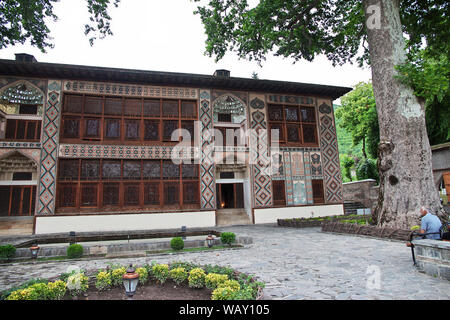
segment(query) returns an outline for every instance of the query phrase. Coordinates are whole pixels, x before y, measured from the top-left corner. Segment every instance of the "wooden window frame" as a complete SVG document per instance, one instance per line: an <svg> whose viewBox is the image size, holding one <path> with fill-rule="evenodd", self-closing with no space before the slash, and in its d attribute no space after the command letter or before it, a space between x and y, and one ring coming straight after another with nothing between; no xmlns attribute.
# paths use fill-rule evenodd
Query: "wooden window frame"
<svg viewBox="0 0 450 320"><path fill-rule="evenodd" d="M41 135L41 120L36 120L16 119L7 119L6 124L5 137L4 141L25 141L36 142L40 141ZM35 125L34 129L33 138L27 138L29 132L28 128L30 123L32 123ZM14 121L14 132L13 137L9 136L8 128ZM23 137L18 137L19 131L19 123L24 124Z"/></svg>

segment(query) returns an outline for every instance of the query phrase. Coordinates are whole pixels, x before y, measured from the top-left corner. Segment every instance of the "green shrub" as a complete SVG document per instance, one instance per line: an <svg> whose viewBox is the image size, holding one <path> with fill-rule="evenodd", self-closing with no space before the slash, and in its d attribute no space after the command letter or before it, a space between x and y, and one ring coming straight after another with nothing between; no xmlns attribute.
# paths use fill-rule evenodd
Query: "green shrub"
<svg viewBox="0 0 450 320"><path fill-rule="evenodd" d="M74 273L74 274L68 277L66 285L67 288L73 296L76 296L87 291L89 287L88 282L88 277L83 274L85 273Z"/></svg>
<svg viewBox="0 0 450 320"><path fill-rule="evenodd" d="M212 291L211 300L231 300L234 292L231 288L227 287L219 287Z"/></svg>
<svg viewBox="0 0 450 320"><path fill-rule="evenodd" d="M95 285L98 290L101 291L105 290L111 287L112 285L112 278L110 273L106 271L100 271L96 276L96 283Z"/></svg>
<svg viewBox="0 0 450 320"><path fill-rule="evenodd" d="M157 280L162 284L166 281L169 275L169 266L166 264L155 264L152 269L153 277Z"/></svg>
<svg viewBox="0 0 450 320"><path fill-rule="evenodd" d="M145 284L148 280L148 271L145 267L141 267L136 269L136 273L139 275L139 281L141 284Z"/></svg>
<svg viewBox="0 0 450 320"><path fill-rule="evenodd" d="M71 244L67 249L67 254L68 258L72 259L76 258L80 258L83 254L83 246L79 244Z"/></svg>
<svg viewBox="0 0 450 320"><path fill-rule="evenodd" d="M19 286L14 287L4 291L0 293L0 300L5 300L12 292L22 290L27 288L37 283L46 283L49 281L45 279L41 279L37 278L39 279L31 279L28 281L24 283Z"/></svg>
<svg viewBox="0 0 450 320"><path fill-rule="evenodd" d="M30 293L29 300L49 300L50 296L48 285L44 283L37 283L29 287L29 289L32 289Z"/></svg>
<svg viewBox="0 0 450 320"><path fill-rule="evenodd" d="M7 244L7 245L0 246L0 260L4 259L8 260L14 257L16 252L16 248L12 245L11 244Z"/></svg>
<svg viewBox="0 0 450 320"><path fill-rule="evenodd" d="M189 273L192 269L197 268L197 265L193 263L180 261L175 261L170 264L170 269L173 269L181 267L184 268L187 273Z"/></svg>
<svg viewBox="0 0 450 320"><path fill-rule="evenodd" d="M210 273L205 276L205 283L206 287L210 289L214 289L216 288L222 283L228 280L228 276L226 274L222 274Z"/></svg>
<svg viewBox="0 0 450 320"><path fill-rule="evenodd" d="M185 281L188 277L188 274L186 270L182 267L179 267L172 269L169 271L169 275L172 280L178 285L179 285Z"/></svg>
<svg viewBox="0 0 450 320"><path fill-rule="evenodd" d="M222 232L220 236L221 242L224 244L228 244L230 247L235 241L236 237L234 233L230 232Z"/></svg>
<svg viewBox="0 0 450 320"><path fill-rule="evenodd" d="M123 283L123 276L126 272L126 268L124 267L118 267L116 266L113 270L112 268L111 275L112 285L115 286L121 286Z"/></svg>
<svg viewBox="0 0 450 320"><path fill-rule="evenodd" d="M181 237L176 237L172 239L170 243L172 249L175 250L182 250L184 247L184 242Z"/></svg>
<svg viewBox="0 0 450 320"><path fill-rule="evenodd" d="M204 270L200 268L193 268L189 273L188 281L189 283L189 287L194 288L201 288L204 286L205 278L206 275Z"/></svg>
<svg viewBox="0 0 450 320"><path fill-rule="evenodd" d="M52 300L61 300L64 296L66 292L66 284L64 281L58 280L56 281L47 283L49 294L49 299Z"/></svg>
<svg viewBox="0 0 450 320"><path fill-rule="evenodd" d="M218 285L219 289L221 287L228 287L235 291L237 291L241 289L241 287L238 281L234 280L226 280Z"/></svg>
<svg viewBox="0 0 450 320"><path fill-rule="evenodd" d="M360 161L356 169L356 175L358 180L373 179L377 181L377 183L379 182L379 178L376 160L367 158Z"/></svg>

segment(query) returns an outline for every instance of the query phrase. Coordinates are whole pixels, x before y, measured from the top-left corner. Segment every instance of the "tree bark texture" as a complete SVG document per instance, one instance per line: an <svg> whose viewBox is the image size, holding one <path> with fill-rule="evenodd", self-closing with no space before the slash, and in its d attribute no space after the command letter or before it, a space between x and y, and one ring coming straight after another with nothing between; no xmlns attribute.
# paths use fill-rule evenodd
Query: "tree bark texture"
<svg viewBox="0 0 450 320"><path fill-rule="evenodd" d="M363 0L366 20L373 19L379 9L379 24L366 24L370 54L373 85L380 131L380 143L378 153L378 166L380 177L379 200L373 216L379 226L406 228L420 224L419 210L422 205L428 207L442 219L447 219L435 187L432 170L431 151L426 129L424 105L419 103L418 97L414 96L412 88L404 85L394 78L397 74L394 66L402 64L406 61L405 43L402 33L399 6L399 0Z"/></svg>

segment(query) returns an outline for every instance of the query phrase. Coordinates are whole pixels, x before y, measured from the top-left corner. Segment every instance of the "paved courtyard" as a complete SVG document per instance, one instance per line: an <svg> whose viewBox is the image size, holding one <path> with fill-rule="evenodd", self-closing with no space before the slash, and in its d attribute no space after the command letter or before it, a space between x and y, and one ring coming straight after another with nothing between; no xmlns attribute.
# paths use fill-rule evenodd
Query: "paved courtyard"
<svg viewBox="0 0 450 320"><path fill-rule="evenodd" d="M33 265L16 263L9 266L0 266L0 291L18 284L32 278L45 278L54 277L67 270L69 266L74 265L87 270L106 267L107 263L138 264L155 262L162 263L181 260L203 264L214 264L232 267L246 273L253 274L266 283L264 294L265 299L285 299L289 300L304 299L359 299L431 299L448 300L450 296L450 281L442 280L418 272L412 264L410 248L406 247L404 242L398 242L361 237L324 233L318 228L298 229L269 226L239 226L225 228L221 230L232 231L238 235L247 235L253 237L253 244L244 249L209 252L186 253L174 255L158 255L146 257L105 260L106 259L63 262L52 262Z"/></svg>

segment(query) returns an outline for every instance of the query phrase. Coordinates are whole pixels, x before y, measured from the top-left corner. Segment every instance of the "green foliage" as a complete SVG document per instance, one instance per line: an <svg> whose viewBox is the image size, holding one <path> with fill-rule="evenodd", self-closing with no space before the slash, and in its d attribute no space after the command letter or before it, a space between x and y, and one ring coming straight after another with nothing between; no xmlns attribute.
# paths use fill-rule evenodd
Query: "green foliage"
<svg viewBox="0 0 450 320"><path fill-rule="evenodd" d="M162 285L168 278L169 274L169 266L166 264L158 264L153 266L152 271L153 277L159 281Z"/></svg>
<svg viewBox="0 0 450 320"><path fill-rule="evenodd" d="M112 286L112 280L111 275L109 272L105 271L100 271L96 276L96 283L95 285L98 290L101 291L108 289Z"/></svg>
<svg viewBox="0 0 450 320"><path fill-rule="evenodd" d="M113 268L111 272L111 276L112 286L121 286L123 283L123 277L126 273L126 268L122 266L120 267L117 266Z"/></svg>
<svg viewBox="0 0 450 320"><path fill-rule="evenodd" d="M9 260L10 259L14 257L16 252L16 248L12 245L10 244L6 244L8 245L4 245L0 246L0 260L5 259Z"/></svg>
<svg viewBox="0 0 450 320"><path fill-rule="evenodd" d="M17 291L28 288L29 287L37 283L46 283L49 281L45 279L41 279L37 278L39 279L31 279L24 283L19 286L17 286L1 292L0 295L0 300L5 300L12 292Z"/></svg>
<svg viewBox="0 0 450 320"><path fill-rule="evenodd" d="M71 244L67 249L67 254L68 258L72 259L76 258L80 258L83 254L83 246L79 244Z"/></svg>
<svg viewBox="0 0 450 320"><path fill-rule="evenodd" d="M136 272L139 276L139 281L141 284L145 284L148 280L149 274L147 269L143 267L139 267L141 268L136 268Z"/></svg>
<svg viewBox="0 0 450 320"><path fill-rule="evenodd" d="M193 268L189 273L188 279L189 285L189 287L194 288L202 288L205 284L205 277L206 275L204 270L200 268Z"/></svg>
<svg viewBox="0 0 450 320"><path fill-rule="evenodd" d="M437 55L432 53L429 48L422 50L415 50L409 53L409 58L407 63L396 67L399 72L398 78L406 85L411 86L414 90L414 94L425 101L426 124L428 137L431 145L443 143L450 141L450 58L444 54Z"/></svg>
<svg viewBox="0 0 450 320"><path fill-rule="evenodd" d="M88 277L84 275L85 274L81 272L77 272L72 275L69 276L66 283L66 286L72 296L77 296L87 291L89 287L88 282Z"/></svg>
<svg viewBox="0 0 450 320"><path fill-rule="evenodd" d="M189 273L192 269L197 268L197 265L193 263L180 261L175 261L170 264L170 269L173 269L181 267L181 268L185 269L185 271Z"/></svg>
<svg viewBox="0 0 450 320"><path fill-rule="evenodd" d="M223 275L227 275L230 278L232 278L234 273L234 269L227 267L215 265L208 265L204 266L205 273L214 273Z"/></svg>
<svg viewBox="0 0 450 320"><path fill-rule="evenodd" d="M373 158L377 158L377 152L379 140L379 133L378 120L375 101L372 84L368 82L369 83L359 82L352 91L343 96L341 100L341 107L337 108L335 114L337 119L339 119L339 126L343 128L352 135L353 142L353 146L361 144L362 148L361 151L363 156L367 158L367 153Z"/></svg>
<svg viewBox="0 0 450 320"><path fill-rule="evenodd" d="M227 51L234 51L239 57L262 62L270 51L277 56L290 57L296 61L303 59L311 62L317 55L324 54L334 64L342 64L356 60L361 64L368 61L368 52L366 26L362 0L305 0L300 2L295 0L274 1L270 0L262 0L249 4L248 0L236 1L211 0L198 7L195 13L199 15L204 26L206 35L206 54L215 57L217 61L223 58ZM408 48L421 47L425 42L435 52L449 54L445 39L449 39L448 0L406 0L400 2L400 14L404 33L409 36Z"/></svg>
<svg viewBox="0 0 450 320"><path fill-rule="evenodd" d="M231 232L222 232L220 236L221 242L230 246L235 242L236 238L235 234Z"/></svg>
<svg viewBox="0 0 450 320"><path fill-rule="evenodd" d="M184 247L184 242L182 238L180 237L176 237L172 239L170 243L172 249L175 250L182 250Z"/></svg>
<svg viewBox="0 0 450 320"><path fill-rule="evenodd" d="M238 281L234 280L227 280L223 282L218 284L218 287L228 287L232 289L234 291L240 290L241 288L241 287Z"/></svg>
<svg viewBox="0 0 450 320"><path fill-rule="evenodd" d="M370 159L362 159L358 164L356 171L356 175L358 180L373 179L379 182L379 178L376 160Z"/></svg>
<svg viewBox="0 0 450 320"><path fill-rule="evenodd" d="M233 295L234 291L232 288L226 287L220 287L213 290L211 298L213 300L232 300Z"/></svg>
<svg viewBox="0 0 450 320"><path fill-rule="evenodd" d="M340 154L340 163L341 169L343 172L343 178L344 182L350 182L353 180L352 177L352 171L351 171L355 163L355 160L351 156L344 154Z"/></svg>
<svg viewBox="0 0 450 320"><path fill-rule="evenodd" d="M0 34L1 38L0 45L1 49L18 44L23 44L29 39L32 46L39 48L42 52L46 52L46 48L53 48L54 46L49 40L50 31L47 24L49 20L57 21L58 17L54 13L53 3L59 0L36 0L32 1L18 0L5 0L0 2ZM103 38L112 34L110 27L110 22L111 18L108 13L111 0L87 0L86 2L89 14L90 14L89 23L85 24L84 35L92 35L89 39L91 46L96 38ZM114 0L113 4L116 8L120 0Z"/></svg>
<svg viewBox="0 0 450 320"><path fill-rule="evenodd" d="M178 267L173 269L172 268L169 272L169 275L172 280L178 285L179 285L185 281L188 277L188 272L182 267Z"/></svg>
<svg viewBox="0 0 450 320"><path fill-rule="evenodd" d="M64 281L58 280L56 281L47 283L48 289L48 293L50 301L51 300L61 300L64 296L66 292L66 284Z"/></svg>
<svg viewBox="0 0 450 320"><path fill-rule="evenodd" d="M210 289L214 289L218 287L221 283L223 283L228 280L228 276L224 274L208 273L205 278L205 283L206 287Z"/></svg>

